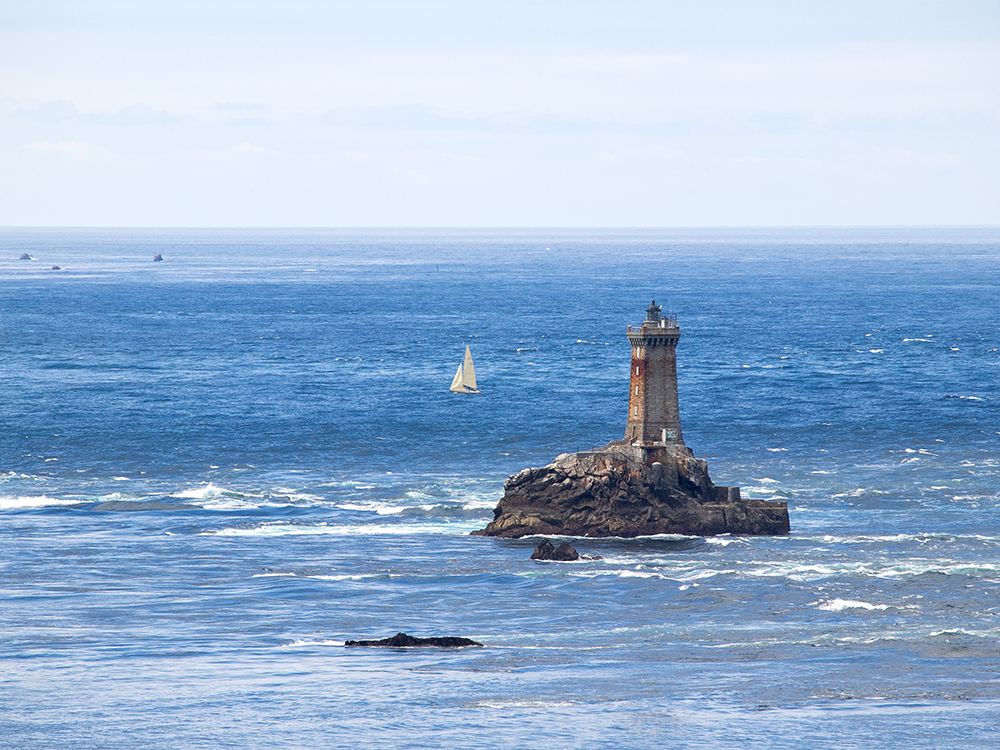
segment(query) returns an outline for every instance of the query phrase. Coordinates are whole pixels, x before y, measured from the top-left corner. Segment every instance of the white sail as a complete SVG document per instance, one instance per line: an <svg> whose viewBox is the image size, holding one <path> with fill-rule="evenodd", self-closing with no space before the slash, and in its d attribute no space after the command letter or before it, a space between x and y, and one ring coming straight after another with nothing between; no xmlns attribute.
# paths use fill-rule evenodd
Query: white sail
<svg viewBox="0 0 1000 750"><path fill-rule="evenodd" d="M462 383L463 379L463 365L460 364L450 387L450 391L455 392L463 392L464 388Z"/></svg>
<svg viewBox="0 0 1000 750"><path fill-rule="evenodd" d="M463 385L468 389L477 390L476 376L470 349L467 344L462 372L462 381Z"/></svg>
<svg viewBox="0 0 1000 750"><path fill-rule="evenodd" d="M450 391L460 393L480 393L477 386L474 366L469 346L467 345L463 363L459 365L458 369L450 387Z"/></svg>

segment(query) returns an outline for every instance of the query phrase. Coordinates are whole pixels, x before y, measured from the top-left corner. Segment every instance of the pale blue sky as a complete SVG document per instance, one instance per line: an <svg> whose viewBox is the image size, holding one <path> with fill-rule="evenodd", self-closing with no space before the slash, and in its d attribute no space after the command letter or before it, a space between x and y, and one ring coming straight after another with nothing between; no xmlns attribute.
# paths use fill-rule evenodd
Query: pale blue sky
<svg viewBox="0 0 1000 750"><path fill-rule="evenodd" d="M141 226L647 226L1000 224L1000 1L902 2L607 2L555 0L310 2L291 0L172 2L0 0L0 225Z"/></svg>

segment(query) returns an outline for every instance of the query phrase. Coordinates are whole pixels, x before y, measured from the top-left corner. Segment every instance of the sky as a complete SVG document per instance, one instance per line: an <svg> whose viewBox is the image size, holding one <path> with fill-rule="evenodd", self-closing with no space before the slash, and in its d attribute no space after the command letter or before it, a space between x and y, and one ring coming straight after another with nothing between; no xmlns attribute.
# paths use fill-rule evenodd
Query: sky
<svg viewBox="0 0 1000 750"><path fill-rule="evenodd" d="M907 225L1000 225L1000 3L995 0L672 1L604 0L279 0L0 0L0 226L303 227L636 227Z"/></svg>

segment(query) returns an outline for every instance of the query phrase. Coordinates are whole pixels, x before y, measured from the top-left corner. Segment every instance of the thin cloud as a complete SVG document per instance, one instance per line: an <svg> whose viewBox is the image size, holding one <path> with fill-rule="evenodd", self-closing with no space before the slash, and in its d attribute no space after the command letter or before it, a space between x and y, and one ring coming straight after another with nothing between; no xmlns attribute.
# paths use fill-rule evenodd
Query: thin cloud
<svg viewBox="0 0 1000 750"><path fill-rule="evenodd" d="M72 141L51 142L43 141L24 144L23 148L30 151L57 152L76 155L101 154L108 154L107 150L90 142Z"/></svg>
<svg viewBox="0 0 1000 750"><path fill-rule="evenodd" d="M422 105L402 105L364 108L337 108L329 110L321 117L324 122L331 125L361 128L371 128L417 130L491 130L495 129L487 118L463 118L439 114L432 108Z"/></svg>
<svg viewBox="0 0 1000 750"><path fill-rule="evenodd" d="M72 100L58 100L43 103L31 108L17 110L14 114L47 124L58 124L73 122L119 126L171 125L181 122L181 118L162 110L154 109L145 104L139 103L129 105L113 113L103 112L82 112Z"/></svg>

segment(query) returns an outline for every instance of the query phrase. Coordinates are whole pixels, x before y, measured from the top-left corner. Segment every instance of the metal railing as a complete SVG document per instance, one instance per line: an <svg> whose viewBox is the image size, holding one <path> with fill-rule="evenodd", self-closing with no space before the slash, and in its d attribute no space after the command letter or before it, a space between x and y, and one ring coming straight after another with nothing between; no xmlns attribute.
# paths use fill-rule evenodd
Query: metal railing
<svg viewBox="0 0 1000 750"><path fill-rule="evenodd" d="M659 325L649 326L648 322L640 326L628 325L627 330L630 333L634 332L639 333L644 326L648 326L647 331L650 328L678 328L677 318L676 314L670 314L660 318Z"/></svg>

